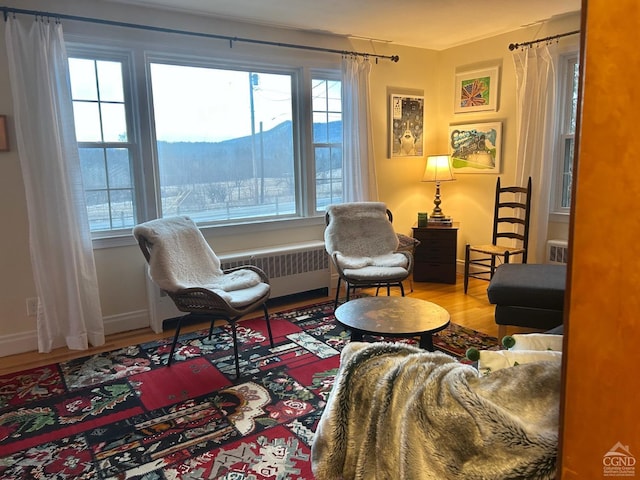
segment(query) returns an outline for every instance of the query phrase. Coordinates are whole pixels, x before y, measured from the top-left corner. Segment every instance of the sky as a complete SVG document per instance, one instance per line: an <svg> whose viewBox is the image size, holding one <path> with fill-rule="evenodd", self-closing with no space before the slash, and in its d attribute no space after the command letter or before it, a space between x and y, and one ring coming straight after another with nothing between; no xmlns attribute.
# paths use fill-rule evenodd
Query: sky
<svg viewBox="0 0 640 480"><path fill-rule="evenodd" d="M252 86L248 72L159 64L151 64L152 88L157 140L162 141L201 141L218 142L251 134L250 89L253 88L256 132L261 120L266 131L287 120L292 120L291 79L290 75L256 73L257 84Z"/></svg>

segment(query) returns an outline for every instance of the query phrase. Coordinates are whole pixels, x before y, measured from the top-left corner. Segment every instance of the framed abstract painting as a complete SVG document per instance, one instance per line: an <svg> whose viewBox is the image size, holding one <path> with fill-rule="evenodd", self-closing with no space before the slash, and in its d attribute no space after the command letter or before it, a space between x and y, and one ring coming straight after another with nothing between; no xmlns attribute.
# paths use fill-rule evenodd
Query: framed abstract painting
<svg viewBox="0 0 640 480"><path fill-rule="evenodd" d="M454 112L459 113L485 111L497 111L499 88L499 66L489 68L464 72L456 73L455 77L454 98Z"/></svg>
<svg viewBox="0 0 640 480"><path fill-rule="evenodd" d="M502 122L489 122L484 123L457 125L449 125L449 148L451 159L451 163L454 173L481 173L500 174L502 131Z"/></svg>

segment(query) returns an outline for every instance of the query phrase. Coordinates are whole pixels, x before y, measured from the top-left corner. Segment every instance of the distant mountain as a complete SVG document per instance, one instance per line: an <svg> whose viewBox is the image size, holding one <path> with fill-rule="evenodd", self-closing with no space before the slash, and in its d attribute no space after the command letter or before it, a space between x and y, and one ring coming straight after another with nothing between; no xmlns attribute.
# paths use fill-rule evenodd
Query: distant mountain
<svg viewBox="0 0 640 480"><path fill-rule="evenodd" d="M195 178L201 183L242 180L253 177L254 161L257 176L280 178L293 176L293 142L292 121L286 121L263 133L256 133L255 137L247 136L221 142L167 142L161 141L157 143L161 182L163 186L187 184L193 183ZM342 122L331 122L327 124L314 124L314 137L319 141L342 143ZM319 155L319 170L328 170L331 166L327 155Z"/></svg>

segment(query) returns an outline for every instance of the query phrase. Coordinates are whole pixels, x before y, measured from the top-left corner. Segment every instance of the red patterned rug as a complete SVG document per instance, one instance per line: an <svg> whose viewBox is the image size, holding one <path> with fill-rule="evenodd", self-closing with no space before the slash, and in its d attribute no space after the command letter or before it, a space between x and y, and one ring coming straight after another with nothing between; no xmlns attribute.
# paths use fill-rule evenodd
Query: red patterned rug
<svg viewBox="0 0 640 480"><path fill-rule="evenodd" d="M242 376L236 381L230 329L225 326L215 330L211 340L207 339L207 330L181 335L172 367L165 367L172 337L0 377L0 479L141 479L150 480L225 479L229 480L288 479L313 479L309 458L312 438L339 363L339 353L350 337L333 319L333 301L271 315L275 347L269 348L264 319L258 318L241 322L238 327ZM461 358L468 347L498 349L496 338L453 324L433 337L435 348Z"/></svg>

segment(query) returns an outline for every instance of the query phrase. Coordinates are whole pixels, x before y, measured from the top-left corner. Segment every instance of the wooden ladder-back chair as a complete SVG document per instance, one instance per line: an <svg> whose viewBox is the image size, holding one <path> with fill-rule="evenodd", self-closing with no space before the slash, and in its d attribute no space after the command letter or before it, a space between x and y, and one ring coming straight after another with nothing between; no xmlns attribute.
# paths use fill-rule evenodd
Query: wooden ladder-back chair
<svg viewBox="0 0 640 480"><path fill-rule="evenodd" d="M504 263L509 263L513 255L521 255L521 263L527 263L528 243L531 206L531 177L529 177L526 187L514 186L502 187L498 177L496 184L492 240L492 244L477 245L467 244L465 252L464 283L464 293L467 294L468 282L470 277L486 280L491 280L500 261ZM506 245L500 241L505 239L517 244L516 246Z"/></svg>

